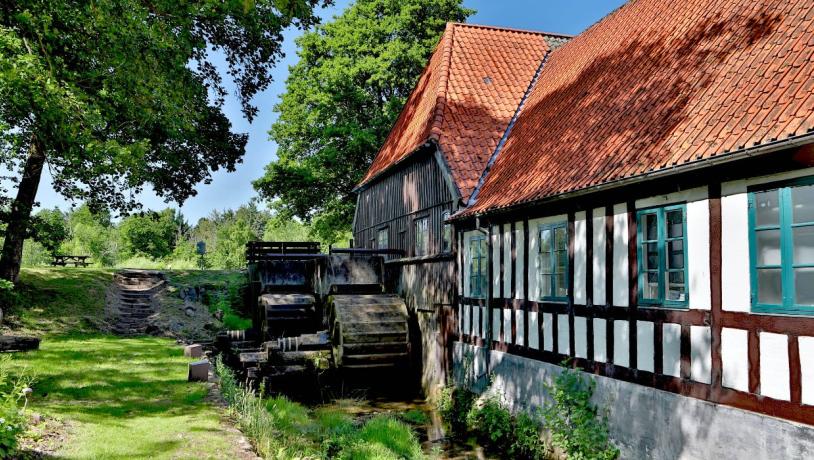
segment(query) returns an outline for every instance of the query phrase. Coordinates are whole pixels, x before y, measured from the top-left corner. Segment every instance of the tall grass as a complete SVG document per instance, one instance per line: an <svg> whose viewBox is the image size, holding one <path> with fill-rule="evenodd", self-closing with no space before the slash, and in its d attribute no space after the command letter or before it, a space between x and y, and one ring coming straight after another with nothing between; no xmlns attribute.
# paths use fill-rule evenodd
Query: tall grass
<svg viewBox="0 0 814 460"><path fill-rule="evenodd" d="M233 373L219 358L215 360L215 370L220 379L221 393L228 404L232 415L246 437L250 439L259 455L267 459L333 458L345 460L389 460L410 459L421 460L425 458L415 434L409 426L389 415L377 415L358 427L349 415L336 409L321 408L311 411L299 404L282 397L264 399L238 383Z"/></svg>

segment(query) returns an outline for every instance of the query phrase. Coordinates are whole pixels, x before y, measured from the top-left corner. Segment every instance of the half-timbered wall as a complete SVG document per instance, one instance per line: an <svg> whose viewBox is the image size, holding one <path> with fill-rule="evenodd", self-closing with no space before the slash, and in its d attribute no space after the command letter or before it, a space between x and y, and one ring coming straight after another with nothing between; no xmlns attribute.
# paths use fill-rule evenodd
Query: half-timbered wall
<svg viewBox="0 0 814 460"><path fill-rule="evenodd" d="M479 231L459 232L459 243L462 247L460 279L464 294L457 308L457 326L463 342L557 364L569 357L586 371L705 400L814 425L814 317L752 313L750 294L750 253L747 187L799 177L814 176L814 167L764 176L709 184L653 197L640 189L622 201L585 205L591 200L554 215L538 215L532 210L527 217L491 220L480 232L489 232L491 279L489 298L482 300L468 297L468 239ZM667 205L684 205L688 304L675 308L649 306L640 301L637 211ZM539 226L564 221L568 236L568 298L556 302L540 298Z"/></svg>

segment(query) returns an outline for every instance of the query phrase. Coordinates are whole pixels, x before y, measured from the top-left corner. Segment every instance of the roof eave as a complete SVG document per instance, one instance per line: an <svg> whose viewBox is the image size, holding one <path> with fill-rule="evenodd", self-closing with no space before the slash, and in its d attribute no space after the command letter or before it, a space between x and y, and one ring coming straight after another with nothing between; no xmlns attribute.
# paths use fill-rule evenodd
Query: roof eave
<svg viewBox="0 0 814 460"><path fill-rule="evenodd" d="M462 210L449 218L450 221L459 221L467 219L485 217L514 211L521 209L577 197L622 187L650 180L693 171L704 168L748 158L770 154L788 148L814 144L814 129L804 134L751 147L747 147L730 152L724 152L715 156L649 172L637 175L550 196L516 203L506 206L488 209L481 212L467 212L476 202L471 202L467 208Z"/></svg>

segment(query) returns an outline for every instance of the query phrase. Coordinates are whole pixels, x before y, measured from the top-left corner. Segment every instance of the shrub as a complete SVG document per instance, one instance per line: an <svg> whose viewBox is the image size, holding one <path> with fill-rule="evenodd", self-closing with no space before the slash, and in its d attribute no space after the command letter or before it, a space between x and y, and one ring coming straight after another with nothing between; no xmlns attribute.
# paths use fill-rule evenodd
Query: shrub
<svg viewBox="0 0 814 460"><path fill-rule="evenodd" d="M480 402L473 405L466 418L467 426L487 448L495 449L501 452L506 452L510 444L510 438L513 434L512 414L501 403L496 396L488 396Z"/></svg>
<svg viewBox="0 0 814 460"><path fill-rule="evenodd" d="M579 371L569 368L567 361L561 365L566 368L555 378L553 384L545 386L552 399L552 403L548 404L543 411L547 429L550 430L552 443L563 450L570 460L596 459L614 459L619 455L619 451L610 441L606 417L599 415L597 408L590 402L595 386L594 380L584 377Z"/></svg>
<svg viewBox="0 0 814 460"><path fill-rule="evenodd" d="M543 459L548 457L548 449L541 437L541 432L542 422L538 416L521 411L515 416L513 433L511 442L509 446L508 452L511 458L534 459Z"/></svg>
<svg viewBox="0 0 814 460"><path fill-rule="evenodd" d="M476 398L476 394L466 389L447 386L441 390L436 406L439 413L447 424L449 429L453 435L460 435L466 432L467 426L467 416Z"/></svg>
<svg viewBox="0 0 814 460"><path fill-rule="evenodd" d="M26 429L27 421L24 413L27 396L31 391L28 387L31 383L30 377L23 375L14 376L11 372L11 355L1 355L0 360L0 458L10 457L16 450L19 435Z"/></svg>

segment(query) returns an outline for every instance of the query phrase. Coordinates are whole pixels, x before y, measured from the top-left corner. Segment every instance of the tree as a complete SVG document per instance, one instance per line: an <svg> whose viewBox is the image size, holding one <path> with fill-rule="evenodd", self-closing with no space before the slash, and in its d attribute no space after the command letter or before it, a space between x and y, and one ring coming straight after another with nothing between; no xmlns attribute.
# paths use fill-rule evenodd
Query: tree
<svg viewBox="0 0 814 460"><path fill-rule="evenodd" d="M248 222L242 218L237 219L219 227L217 231L217 243L211 257L215 266L231 270L243 268L246 266L245 252L247 243L257 239L257 235L253 233Z"/></svg>
<svg viewBox="0 0 814 460"><path fill-rule="evenodd" d="M297 39L299 61L291 69L281 101L275 108L280 116L270 129L270 136L278 145L277 160L267 166L263 177L253 183L261 196L276 204L276 210L285 216L296 216L306 222L313 222L314 231L324 240L336 241L338 234L349 229L355 204L352 190L371 163L441 36L447 21L464 21L473 11L462 7L462 0L359 0L341 15Z"/></svg>
<svg viewBox="0 0 814 460"><path fill-rule="evenodd" d="M32 220L31 231L31 236L34 240L42 245L52 256L56 254L60 246L69 236L69 230L67 224L65 215L57 208L52 209L43 209L36 213Z"/></svg>
<svg viewBox="0 0 814 460"><path fill-rule="evenodd" d="M179 230L179 224L174 209L168 208L160 212L154 212L131 215L121 221L118 229L121 245L121 252L124 257L129 257L141 255L156 259L160 259L170 255L174 250Z"/></svg>
<svg viewBox="0 0 814 460"><path fill-rule="evenodd" d="M195 194L194 185L210 180L210 173L223 167L231 171L242 157L247 137L231 132L231 125L222 110L227 89L213 62L211 50L224 54L244 115L251 121L258 110L250 103L255 94L270 85L272 67L281 55L282 30L292 24L305 28L317 23L312 7L329 0L203 0L180 2L169 0L34 0L0 3L0 166L16 172L17 193L2 217L7 224L0 262L0 278L16 281L23 247L43 168L48 167L57 191L67 198L85 200L94 211L108 208L125 213L138 207L134 197L148 184L159 195L179 203Z"/></svg>
<svg viewBox="0 0 814 460"><path fill-rule="evenodd" d="M102 266L114 266L119 259L119 240L117 230L111 221L110 214L106 212L93 213L88 205L84 204L67 215L69 230L71 237L69 241L63 243L62 247L66 253L77 255L87 255L91 256L91 261Z"/></svg>

